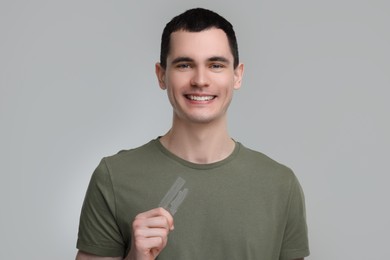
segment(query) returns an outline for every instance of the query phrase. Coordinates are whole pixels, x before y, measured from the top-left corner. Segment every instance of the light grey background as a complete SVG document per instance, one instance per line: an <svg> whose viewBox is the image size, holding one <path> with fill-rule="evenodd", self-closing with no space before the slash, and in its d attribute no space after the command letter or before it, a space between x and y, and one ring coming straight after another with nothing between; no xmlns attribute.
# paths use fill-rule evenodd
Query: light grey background
<svg viewBox="0 0 390 260"><path fill-rule="evenodd" d="M37 1L0 0L0 138L1 184L0 259L74 259L80 209L90 176L101 157L140 145L166 132L170 126L171 109L164 92L159 89L154 74L154 64L158 59L161 32L165 24L175 15L189 8L199 6L210 8L222 14L235 25L242 60L246 66L243 88L236 93L231 109L229 121L232 136L251 148L261 151L293 168L305 189L312 255L307 259L318 260L341 259L388 259L389 230L389 189L390 107L389 103L390 71L390 2L385 0L261 1L121 1L97 0Z"/></svg>

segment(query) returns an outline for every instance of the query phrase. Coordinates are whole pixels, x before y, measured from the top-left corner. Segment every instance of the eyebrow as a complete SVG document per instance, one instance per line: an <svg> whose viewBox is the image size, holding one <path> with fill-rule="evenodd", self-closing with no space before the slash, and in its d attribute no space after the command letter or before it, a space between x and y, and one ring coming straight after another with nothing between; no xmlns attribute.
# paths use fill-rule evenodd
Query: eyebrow
<svg viewBox="0 0 390 260"><path fill-rule="evenodd" d="M194 60L188 57L179 57L175 58L174 60L172 60L171 64L176 64L182 62L194 62Z"/></svg>
<svg viewBox="0 0 390 260"><path fill-rule="evenodd" d="M215 61L222 62L228 64L231 62L226 58L222 56L213 56L209 58L208 57L207 61L212 62L217 62ZM194 59L193 59L189 57L181 56L183 57L178 57L173 60L172 60L171 64L176 64L182 62L194 62Z"/></svg>
<svg viewBox="0 0 390 260"><path fill-rule="evenodd" d="M228 64L231 62L226 58L221 56L214 56L210 58L209 57L208 61L216 61Z"/></svg>

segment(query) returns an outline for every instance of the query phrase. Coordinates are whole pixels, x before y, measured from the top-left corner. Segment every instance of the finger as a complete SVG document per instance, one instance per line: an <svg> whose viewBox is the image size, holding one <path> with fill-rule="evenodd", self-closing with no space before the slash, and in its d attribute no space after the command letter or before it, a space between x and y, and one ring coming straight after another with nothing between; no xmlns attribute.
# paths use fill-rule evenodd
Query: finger
<svg viewBox="0 0 390 260"><path fill-rule="evenodd" d="M154 253L159 252L163 250L167 244L167 237L162 237L157 236L153 237L148 237L150 238L141 237L137 239L134 241L136 248L142 252L150 252L154 251Z"/></svg>
<svg viewBox="0 0 390 260"><path fill-rule="evenodd" d="M163 216L165 218L168 225L168 227L171 231L174 228L173 221L174 223L172 215L166 210L165 209L160 207L161 208L156 208L139 214L136 216L136 220L139 219L151 219L155 217L159 217Z"/></svg>
<svg viewBox="0 0 390 260"><path fill-rule="evenodd" d="M160 213L161 214L167 219L169 228L171 230L175 229L174 228L174 222L173 217L168 211L161 207L159 208L158 209Z"/></svg>
<svg viewBox="0 0 390 260"><path fill-rule="evenodd" d="M144 225L150 228L165 228L169 230L170 230L170 226L171 226L168 219L164 216L157 216L159 217L155 217L147 219L142 219L143 222L144 220Z"/></svg>
<svg viewBox="0 0 390 260"><path fill-rule="evenodd" d="M159 217L147 218L137 218L133 221L132 226L134 231L138 230L157 229L165 229L168 233L171 229L170 224L165 216L157 216Z"/></svg>
<svg viewBox="0 0 390 260"><path fill-rule="evenodd" d="M169 230L165 228L142 228L134 231L134 236L137 240L137 238L142 239L147 238L160 237L164 239L168 238Z"/></svg>
<svg viewBox="0 0 390 260"><path fill-rule="evenodd" d="M159 207L141 213L136 216L142 218L148 218L163 215L167 216L169 215L172 219L172 217L168 211L161 207Z"/></svg>

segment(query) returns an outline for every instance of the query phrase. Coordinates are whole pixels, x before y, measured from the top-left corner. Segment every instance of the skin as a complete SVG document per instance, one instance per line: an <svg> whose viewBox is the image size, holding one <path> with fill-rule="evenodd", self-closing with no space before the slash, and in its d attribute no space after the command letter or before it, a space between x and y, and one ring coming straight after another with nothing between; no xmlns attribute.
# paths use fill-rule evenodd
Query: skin
<svg viewBox="0 0 390 260"><path fill-rule="evenodd" d="M231 52L226 34L222 30L214 28L197 33L181 31L175 32L171 35L171 50L167 58L167 65L165 69L156 63L156 72L159 82L160 88L167 91L167 94L173 108L173 124L169 132L164 136L160 140L165 147L178 156L188 161L196 163L212 163L223 159L230 155L234 148L234 143L228 134L226 113L233 96L234 90L240 89L243 72L243 64L239 64L235 69L233 65L233 56ZM211 100L190 100L189 96L198 98L211 97Z"/></svg>
<svg viewBox="0 0 390 260"><path fill-rule="evenodd" d="M170 52L167 58L167 65L165 69L157 62L155 69L160 88L166 91L173 110L173 119L171 129L160 140L163 145L174 154L190 162L206 164L222 160L230 155L235 145L228 133L226 113L233 96L233 92L241 87L243 72L243 64L233 67L233 56L231 52L226 34L220 29L214 28L199 32L192 32L180 31L172 33L171 40ZM138 214L132 225L133 229L131 250L125 260L151 260L156 258L169 242L168 235L174 228L174 222L172 216L162 207ZM79 260L122 259L121 257L101 257L79 252L75 258Z"/></svg>

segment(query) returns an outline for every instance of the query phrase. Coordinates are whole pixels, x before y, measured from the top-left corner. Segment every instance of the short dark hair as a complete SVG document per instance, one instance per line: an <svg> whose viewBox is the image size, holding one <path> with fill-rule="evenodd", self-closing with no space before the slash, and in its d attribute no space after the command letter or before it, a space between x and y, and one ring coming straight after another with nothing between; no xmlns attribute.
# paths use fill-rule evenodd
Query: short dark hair
<svg viewBox="0 0 390 260"><path fill-rule="evenodd" d="M239 61L238 46L237 41L233 27L231 23L221 16L213 11L201 8L195 8L186 11L183 13L173 18L170 22L166 24L162 34L161 44L160 61L161 66L165 69L167 64L166 63L167 59L170 49L170 37L172 33L177 31L182 30L190 32L200 32L207 29L214 28L221 29L226 33L230 47L234 60L234 68L238 67Z"/></svg>

